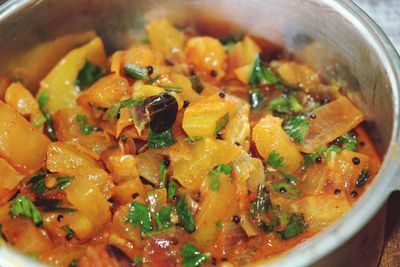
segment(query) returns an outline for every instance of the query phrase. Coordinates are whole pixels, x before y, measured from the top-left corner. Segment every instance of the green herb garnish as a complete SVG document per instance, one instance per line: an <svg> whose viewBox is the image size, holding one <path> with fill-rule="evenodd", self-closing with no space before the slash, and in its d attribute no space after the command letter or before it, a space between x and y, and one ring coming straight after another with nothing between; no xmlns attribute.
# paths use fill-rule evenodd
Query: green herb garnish
<svg viewBox="0 0 400 267"><path fill-rule="evenodd" d="M125 73L128 77L133 78L137 80L143 80L148 76L148 72L147 68L141 67L133 64L127 63L126 65L125 63L124 69Z"/></svg>
<svg viewBox="0 0 400 267"><path fill-rule="evenodd" d="M187 203L184 197L185 196L181 196L177 203L176 208L179 220L179 221L184 228L187 232L191 233L195 231L195 227L194 218L190 211Z"/></svg>
<svg viewBox="0 0 400 267"><path fill-rule="evenodd" d="M19 196L12 201L11 208L11 214L14 216L24 216L30 218L34 223L34 224L38 226L42 224L43 220L41 215L39 211L36 207L28 197L24 195L20 196Z"/></svg>
<svg viewBox="0 0 400 267"><path fill-rule="evenodd" d="M184 267L196 267L201 265L207 262L211 257L211 253L207 252L205 253L201 253L199 249L193 245L189 243L187 243L182 246L181 251L183 258L183 263Z"/></svg>
<svg viewBox="0 0 400 267"><path fill-rule="evenodd" d="M223 226L220 220L217 220L216 223L217 231L222 231L223 227Z"/></svg>
<svg viewBox="0 0 400 267"><path fill-rule="evenodd" d="M253 88L258 87L263 84L277 84L280 80L278 77L273 74L271 70L265 67L262 63L259 55L258 53L254 60L252 70L248 82L249 86Z"/></svg>
<svg viewBox="0 0 400 267"><path fill-rule="evenodd" d="M159 133L154 132L150 129L149 128L147 145L149 148L158 149L164 147L168 147L176 143L177 142L174 138L171 129L169 129L163 132Z"/></svg>
<svg viewBox="0 0 400 267"><path fill-rule="evenodd" d="M57 141L56 133L54 127L51 114L48 112L47 111L45 107L46 104L49 99L49 97L45 92L41 92L38 97L38 100L39 108L43 115L46 119L46 130L52 142L53 141Z"/></svg>
<svg viewBox="0 0 400 267"><path fill-rule="evenodd" d="M131 107L140 106L144 105L144 100L142 99L128 99L124 100L115 104L109 108L108 108L103 117L106 120L111 120L116 119L121 109L122 108L126 107L130 108Z"/></svg>
<svg viewBox="0 0 400 267"><path fill-rule="evenodd" d="M267 163L271 166L275 168L287 168L288 166L284 164L284 157L274 150L272 150L268 157Z"/></svg>
<svg viewBox="0 0 400 267"><path fill-rule="evenodd" d="M41 195L48 190L47 189L45 186L44 181L46 175L45 173L40 171L34 175L28 180L26 184L32 184L30 191L36 193L37 195Z"/></svg>
<svg viewBox="0 0 400 267"><path fill-rule="evenodd" d="M301 143L303 142L308 131L309 127L311 123L308 121L304 115L297 115L299 116L295 116L291 117L284 123L283 128L287 133L287 134L293 138L296 142Z"/></svg>
<svg viewBox="0 0 400 267"><path fill-rule="evenodd" d="M168 86L159 86L162 88L168 91L170 91L180 93L184 90L183 89L178 87Z"/></svg>
<svg viewBox="0 0 400 267"><path fill-rule="evenodd" d="M86 61L83 67L79 72L78 76L76 80L76 84L80 89L82 91L91 85L103 76L105 72L103 69L89 61Z"/></svg>
<svg viewBox="0 0 400 267"><path fill-rule="evenodd" d="M259 185L256 199L251 203L251 206L249 212L250 217L254 219L259 213L267 213L268 211L272 206L271 200L269 194L264 185Z"/></svg>
<svg viewBox="0 0 400 267"><path fill-rule="evenodd" d="M150 211L148 207L140 203L135 202L131 202L129 207L129 211L128 214L125 219L125 223L130 223L134 225L136 227L140 226L141 232L143 234L151 231L152 230L151 217Z"/></svg>
<svg viewBox="0 0 400 267"><path fill-rule="evenodd" d="M64 176L66 177L57 176L56 178L57 182L56 186L50 189L54 189L63 190L70 185L70 184L75 177L73 176Z"/></svg>
<svg viewBox="0 0 400 267"><path fill-rule="evenodd" d="M197 141L204 140L204 137L202 136L193 136L189 137L189 136L185 138L184 141L189 143Z"/></svg>
<svg viewBox="0 0 400 267"><path fill-rule="evenodd" d="M268 107L271 111L275 111L279 113L288 113L292 111L297 113L302 111L303 109L302 105L298 102L297 98L292 94L288 95L290 96L286 96L280 95L274 98L269 102Z"/></svg>
<svg viewBox="0 0 400 267"><path fill-rule="evenodd" d="M229 113L224 114L221 118L217 120L216 124L215 131L214 133L217 134L226 126L229 121Z"/></svg>
<svg viewBox="0 0 400 267"><path fill-rule="evenodd" d="M162 207L155 215L155 221L158 228L167 228L171 226L172 225L171 220L172 207Z"/></svg>
<svg viewBox="0 0 400 267"><path fill-rule="evenodd" d="M73 237L76 237L76 235L74 231L69 227L71 226L65 225L60 228L65 231L69 236L71 240ZM79 240L78 237L77 239Z"/></svg>
<svg viewBox="0 0 400 267"><path fill-rule="evenodd" d="M286 198L293 199L298 198L302 196L301 192L295 185L282 182L283 183L274 184L273 183L272 188L275 192L280 193Z"/></svg>
<svg viewBox="0 0 400 267"><path fill-rule="evenodd" d="M340 143L342 144L342 148L346 150L352 151L356 151L357 149L358 143L356 134L348 133L343 135L339 138Z"/></svg>
<svg viewBox="0 0 400 267"><path fill-rule="evenodd" d="M296 236L302 233L306 230L306 225L303 214L291 214L287 225L285 229L281 232L278 232L278 236L282 239L286 240Z"/></svg>
<svg viewBox="0 0 400 267"><path fill-rule="evenodd" d="M85 115L82 115L80 114L76 116L76 120L79 126L81 131L86 135L88 135L95 131L97 131L100 129L97 127L93 126L88 123L87 118Z"/></svg>
<svg viewBox="0 0 400 267"><path fill-rule="evenodd" d="M166 183L166 169L167 169L165 165L163 164L165 163L161 163L160 166L160 179L159 188L164 188Z"/></svg>
<svg viewBox="0 0 400 267"><path fill-rule="evenodd" d="M140 256L134 256L133 258L133 262L135 266L139 266L143 264L143 258Z"/></svg>
<svg viewBox="0 0 400 267"><path fill-rule="evenodd" d="M169 184L167 194L168 192L168 199L172 200L174 197L176 193L177 189L177 184L173 179Z"/></svg>
<svg viewBox="0 0 400 267"><path fill-rule="evenodd" d="M210 181L210 189L215 192L218 192L220 187L220 178L218 174L221 173L225 174L229 176L230 176L232 169L233 171L233 166L229 165L222 164L217 166L208 174Z"/></svg>

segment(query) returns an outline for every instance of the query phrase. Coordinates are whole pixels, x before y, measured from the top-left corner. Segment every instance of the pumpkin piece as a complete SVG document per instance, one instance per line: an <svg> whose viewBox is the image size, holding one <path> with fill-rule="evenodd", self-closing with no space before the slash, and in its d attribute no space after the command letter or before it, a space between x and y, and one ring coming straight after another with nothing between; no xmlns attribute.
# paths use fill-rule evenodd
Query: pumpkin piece
<svg viewBox="0 0 400 267"><path fill-rule="evenodd" d="M245 36L242 41L237 43L230 49L228 53L229 57L229 68L235 71L239 68L244 66L248 66L249 70L257 54L259 54L261 51L260 47L248 36ZM248 79L246 79L244 83L247 84Z"/></svg>
<svg viewBox="0 0 400 267"><path fill-rule="evenodd" d="M73 108L61 109L54 114L53 118L54 126L58 140L58 141L75 143L83 146L89 149L95 153L99 154L115 144L112 140L106 138L103 132L98 131L94 131L88 135L84 134L81 129L76 119L78 115L85 115L90 125L94 125L94 123L90 120L90 116L85 113L83 109L79 107Z"/></svg>
<svg viewBox="0 0 400 267"><path fill-rule="evenodd" d="M234 160L239 155L240 151L238 147L225 141L207 138L204 140L196 141L190 145L191 147L189 154L181 157L171 157L171 160L173 168L173 177L184 187L191 190L199 191L204 180L208 178L208 174L215 166L222 164L228 164Z"/></svg>
<svg viewBox="0 0 400 267"><path fill-rule="evenodd" d="M274 152L278 154L283 157L282 167L277 167L279 170L290 173L294 173L297 169L298 170L302 162L303 158L297 146L289 137L286 133L281 127L282 119L275 117L271 115L267 115L256 124L253 129L252 138L254 140L257 150L264 159L268 161L270 155Z"/></svg>
<svg viewBox="0 0 400 267"><path fill-rule="evenodd" d="M142 67L153 66L153 73L154 77L161 73L155 71L155 67L165 66L164 58L160 52L150 49L148 45L140 44L135 44L124 52L123 59L123 64L131 64L136 65Z"/></svg>
<svg viewBox="0 0 400 267"><path fill-rule="evenodd" d="M251 72L252 66L250 63L249 65L245 65L241 67L235 69L234 72L235 75L237 79L241 81L242 83L247 84L248 84Z"/></svg>
<svg viewBox="0 0 400 267"><path fill-rule="evenodd" d="M8 105L1 101L0 102L0 156L7 160L13 167L24 174L30 174L34 173L40 169L45 161L47 148L50 143L49 139L37 129L32 126L29 122Z"/></svg>
<svg viewBox="0 0 400 267"><path fill-rule="evenodd" d="M350 205L347 200L343 193L340 195L327 195L309 196L298 200L291 204L291 212L304 213L305 220L310 228L315 231L319 231L334 223L338 219L350 209Z"/></svg>
<svg viewBox="0 0 400 267"><path fill-rule="evenodd" d="M15 82L10 85L7 89L4 99L7 104L8 104L14 109L21 115L28 119L32 122L42 116L43 116L39 108L39 106L36 100L33 96L30 91L28 91L20 82Z"/></svg>
<svg viewBox="0 0 400 267"><path fill-rule="evenodd" d="M217 221L226 222L230 221L231 217L238 214L239 206L238 196L236 193L236 187L234 183L231 183L231 178L224 174L218 172L219 180L219 191L217 192L209 189L204 195L203 200L201 201L199 210L196 214L195 218L196 230L193 234L194 239L202 245L205 246L211 246L216 240L218 236L218 231L216 223ZM229 203L229 209L225 208L227 203Z"/></svg>
<svg viewBox="0 0 400 267"><path fill-rule="evenodd" d="M193 37L187 42L185 51L188 63L194 66L197 71L204 77L209 80L218 80L222 79L225 75L225 67L227 58L224 47L222 45L219 40L211 37Z"/></svg>
<svg viewBox="0 0 400 267"><path fill-rule="evenodd" d="M164 157L161 155L157 154L155 150L149 150L136 156L139 175L143 177L148 181L152 183L157 186L159 185L160 179L160 164L164 161Z"/></svg>
<svg viewBox="0 0 400 267"><path fill-rule="evenodd" d="M192 85L189 79L185 76L181 74L173 73L171 73L167 75L163 75L159 80L160 86L167 86L181 89L182 91L178 93L181 99L187 100L191 102L194 102L200 99L200 96L193 90Z"/></svg>
<svg viewBox="0 0 400 267"><path fill-rule="evenodd" d="M0 171L1 175L0 182L0 204L2 204L9 200L16 192L18 190L20 182L23 178L23 175L22 175L18 172L5 160L1 158L0 159Z"/></svg>
<svg viewBox="0 0 400 267"><path fill-rule="evenodd" d="M126 79L115 74L111 74L100 79L82 93L78 98L76 102L82 107L89 111L91 110L91 106L106 108L110 108L110 107L118 102L124 97L128 98L130 95L130 90L129 85Z"/></svg>
<svg viewBox="0 0 400 267"><path fill-rule="evenodd" d="M113 192L112 196L113 200L117 201L121 204L125 204L129 203L133 201L138 202L142 204L146 204L145 200L147 195L148 188L143 184L139 178L125 180L113 188Z"/></svg>
<svg viewBox="0 0 400 267"><path fill-rule="evenodd" d="M99 164L92 158L88 155L84 153L77 150L74 144L61 142L54 142L48 147L47 154L47 169L52 172L58 172L62 173L69 174L75 170L82 167L87 168L100 168Z"/></svg>
<svg viewBox="0 0 400 267"><path fill-rule="evenodd" d="M42 93L46 93L49 98L46 104L46 109L50 114L54 114L58 110L62 108L76 107L76 99L80 91L79 87L76 84L76 80L80 71L87 60L103 68L106 66L106 59L103 44L100 38L96 38L87 44L81 47L75 49L70 52L62 59L59 62L41 82L39 91L37 97Z"/></svg>
<svg viewBox="0 0 400 267"><path fill-rule="evenodd" d="M289 86L298 87L304 88L306 92L307 92L318 86L321 82L318 73L312 68L306 65L295 62L283 62L277 67L276 71L280 76Z"/></svg>
<svg viewBox="0 0 400 267"><path fill-rule="evenodd" d="M337 99L325 105L314 110L313 112L317 118L310 120L311 124L303 142L301 145L301 151L307 153L312 153L322 146L345 134L355 127L364 120L363 114L345 97L342 96Z"/></svg>
<svg viewBox="0 0 400 267"><path fill-rule="evenodd" d="M28 218L19 216L15 218L11 218L5 221L2 221L2 231L7 239L7 241L18 249L26 253L40 253L51 249L54 245L45 230L42 229L35 226L33 222Z"/></svg>
<svg viewBox="0 0 400 267"><path fill-rule="evenodd" d="M101 155L102 161L106 164L107 168L111 173L115 182L118 183L124 180L138 178L139 174L137 167L137 160L134 155L129 154L125 154L121 152L119 148L116 149L108 150Z"/></svg>
<svg viewBox="0 0 400 267"><path fill-rule="evenodd" d="M111 220L111 215L108 202L96 185L84 176L76 177L72 181L70 185L63 190L66 192L68 202L70 203L87 217L93 225L94 234L99 233L104 226Z"/></svg>
<svg viewBox="0 0 400 267"><path fill-rule="evenodd" d="M152 49L159 52L165 56L163 57L169 57L172 53L176 53L178 51L182 51L184 45L185 37L183 33L175 28L167 19L161 19L150 22L146 27L146 30L149 38Z"/></svg>
<svg viewBox="0 0 400 267"><path fill-rule="evenodd" d="M212 95L193 104L186 108L183 119L182 123L182 127L186 133L190 137L197 136L210 137L214 137L218 131L222 129L224 125L221 120L229 121L229 119L234 117L236 113L236 106L235 102L230 99L222 98L218 95Z"/></svg>
<svg viewBox="0 0 400 267"><path fill-rule="evenodd" d="M355 152L345 150L336 155L332 155L332 158L324 164L315 164L307 169L303 176L304 183L300 185L303 193L309 194L332 193L335 189L339 189L347 193L349 193L355 189L357 180L363 170L370 170L369 165L369 157L365 155ZM361 162L356 165L352 162L352 158L358 158ZM371 173L371 177L375 174Z"/></svg>

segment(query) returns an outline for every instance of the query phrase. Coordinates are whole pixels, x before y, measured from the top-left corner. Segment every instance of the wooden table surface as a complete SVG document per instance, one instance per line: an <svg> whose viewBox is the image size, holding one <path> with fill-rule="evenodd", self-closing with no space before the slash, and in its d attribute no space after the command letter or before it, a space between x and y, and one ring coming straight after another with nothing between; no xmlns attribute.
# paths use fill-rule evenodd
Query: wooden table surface
<svg viewBox="0 0 400 267"><path fill-rule="evenodd" d="M400 0L353 0L357 4L373 18L389 37L396 47L398 52L400 52ZM385 244L383 250L379 267L393 267L400 266L400 208L400 192L396 192L391 195L388 201L387 218L385 238Z"/></svg>

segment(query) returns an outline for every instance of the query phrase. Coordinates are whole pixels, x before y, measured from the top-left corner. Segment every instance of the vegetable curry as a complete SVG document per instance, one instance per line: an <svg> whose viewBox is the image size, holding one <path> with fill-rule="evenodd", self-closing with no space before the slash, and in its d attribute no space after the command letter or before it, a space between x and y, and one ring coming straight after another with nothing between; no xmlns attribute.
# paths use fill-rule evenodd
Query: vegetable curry
<svg viewBox="0 0 400 267"><path fill-rule="evenodd" d="M364 119L363 113L343 94L345 85L337 80L324 81L312 67L303 64L282 53L274 53L266 43L247 35L236 35L220 39L199 34L193 29L177 29L166 19L158 19L146 25L146 39L132 43L127 50L116 51L107 57L101 39L94 34L73 35L45 44L45 48L65 51L64 58L48 60L58 64L44 67L45 62L37 62L42 73L47 69L47 74L33 78L40 81L35 98L27 82L11 82L15 77L1 77L0 88L4 96L0 104L0 231L2 239L28 255L51 265L68 266L236 266L251 263L278 255L308 239L334 222L350 209L376 174L380 163L373 145L360 124ZM25 72L36 75L35 65L25 66ZM49 51L49 56L61 54Z"/></svg>

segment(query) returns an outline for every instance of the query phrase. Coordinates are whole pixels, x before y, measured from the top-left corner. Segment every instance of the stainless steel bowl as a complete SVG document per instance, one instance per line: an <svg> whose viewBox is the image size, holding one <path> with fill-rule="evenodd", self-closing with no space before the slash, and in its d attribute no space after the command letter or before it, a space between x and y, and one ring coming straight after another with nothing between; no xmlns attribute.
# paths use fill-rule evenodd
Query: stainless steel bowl
<svg viewBox="0 0 400 267"><path fill-rule="evenodd" d="M0 72L10 73L12 59L18 57L33 45L66 34L95 29L105 42L109 51L123 47L142 30L146 22L156 17L167 17L178 23L191 22L201 27L204 32L213 33L217 27L230 31L241 29L249 33L263 37L294 52L298 58L311 64L325 77L337 77L348 82L349 88L348 92L354 102L367 116L367 127L383 160L382 168L369 188L348 214L320 234L300 245L283 256L268 262L269 266L377 266L383 240L384 210L381 209L391 192L400 189L400 183L397 179L399 162L399 109L400 65L399 57L388 39L375 23L354 4L348 0L246 0L173 0L163 1L149 0L145 1L135 0L39 0L35 1L21 0L8 0L0 8ZM1 246L0 251L0 266L34 265L34 261L25 258L7 246ZM380 209L381 213L375 216Z"/></svg>

